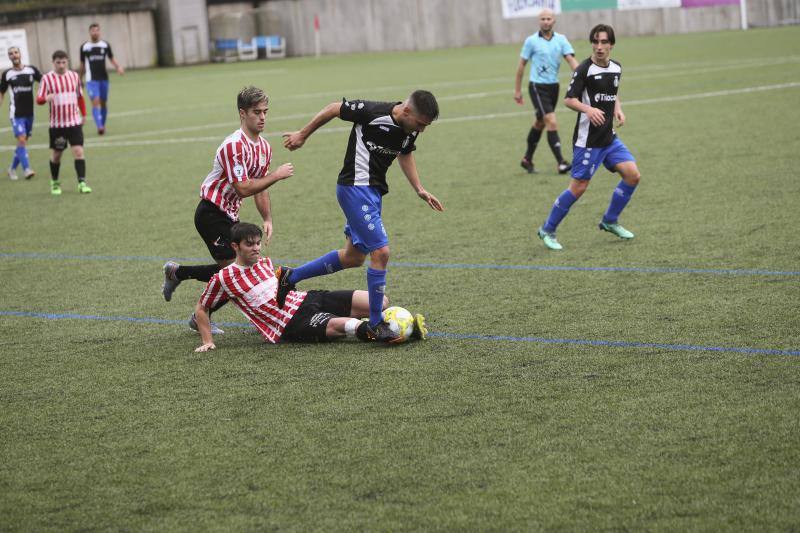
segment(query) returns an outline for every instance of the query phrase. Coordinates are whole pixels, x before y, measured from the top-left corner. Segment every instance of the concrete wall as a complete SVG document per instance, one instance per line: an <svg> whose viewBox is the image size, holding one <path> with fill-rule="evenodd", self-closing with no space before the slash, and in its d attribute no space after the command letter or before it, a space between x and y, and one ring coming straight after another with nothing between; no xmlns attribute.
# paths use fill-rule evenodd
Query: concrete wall
<svg viewBox="0 0 800 533"><path fill-rule="evenodd" d="M19 28L25 29L27 34L29 57L28 62L47 72L52 68L51 54L58 49L65 50L69 55L71 68L77 68L79 60L79 49L82 43L89 39L88 32L89 23L96 22L101 25L101 36L111 44L115 59L125 68L141 68L154 66L157 62L156 36L153 14L150 10L137 12L74 16L46 19L1 26L0 30Z"/></svg>
<svg viewBox="0 0 800 533"><path fill-rule="evenodd" d="M254 11L251 1L214 6L215 13L241 13L243 17L257 18L259 13L267 13L276 23L271 24L286 38L288 56L309 55L314 53L313 17L318 14L321 23L320 40L323 54L402 50L421 50L478 45L519 43L536 28L535 18L503 20L500 0L270 0L262 3ZM740 14L738 4L714 7L686 9L670 8L639 10L601 10L588 12L572 11L559 14L557 30L572 39L584 39L589 28L597 22L608 21L621 35L640 35L740 29ZM800 23L800 0L748 0L748 18L751 26L770 26L787 23Z"/></svg>
<svg viewBox="0 0 800 533"><path fill-rule="evenodd" d="M156 15L158 38L158 53L161 65L177 65L199 63L209 61L210 54L209 47L209 34L208 13L205 0L158 0L158 7Z"/></svg>

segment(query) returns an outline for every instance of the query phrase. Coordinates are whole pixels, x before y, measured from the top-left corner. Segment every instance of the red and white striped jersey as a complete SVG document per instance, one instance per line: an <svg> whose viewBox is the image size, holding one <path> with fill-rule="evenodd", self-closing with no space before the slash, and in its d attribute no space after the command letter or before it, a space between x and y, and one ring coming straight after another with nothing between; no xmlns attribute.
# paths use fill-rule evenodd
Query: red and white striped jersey
<svg viewBox="0 0 800 533"><path fill-rule="evenodd" d="M207 309L211 309L224 301L231 300L235 305L259 331L268 342L275 343L279 340L287 324L295 314L308 293L301 291L290 291L285 300L283 308L278 307L277 299L278 281L270 258L263 257L252 267L244 267L234 262L221 270L211 278L200 299L200 304Z"/></svg>
<svg viewBox="0 0 800 533"><path fill-rule="evenodd" d="M78 98L83 95L79 76L76 72L70 70L60 75L53 71L46 73L40 83L37 98L42 99L51 94L55 95L50 104L50 127L57 128L81 125L83 120L78 103Z"/></svg>
<svg viewBox="0 0 800 533"><path fill-rule="evenodd" d="M259 178L267 175L272 155L271 145L260 135L257 142L251 141L240 128L225 139L217 151L212 170L205 179L201 187L201 197L213 203L230 218L235 222L239 220L239 211L242 199L233 187L232 183Z"/></svg>

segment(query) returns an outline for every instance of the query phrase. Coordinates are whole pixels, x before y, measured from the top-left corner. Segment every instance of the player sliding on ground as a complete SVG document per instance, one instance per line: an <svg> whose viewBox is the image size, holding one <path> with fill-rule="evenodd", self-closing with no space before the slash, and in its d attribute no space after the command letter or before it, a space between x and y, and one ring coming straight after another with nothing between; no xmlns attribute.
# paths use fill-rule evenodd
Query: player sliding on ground
<svg viewBox="0 0 800 533"><path fill-rule="evenodd" d="M602 163L609 171L619 173L622 178L612 195L609 206L598 227L628 241L635 235L620 225L617 220L631 197L640 180L640 174L633 156L617 136L613 128L613 120L617 119L617 127L621 127L626 121L617 93L621 74L621 65L609 57L615 43L614 29L608 25L600 24L591 29L590 38L592 49L591 57L582 62L575 71L566 94L565 105L579 113L574 133L573 159L569 187L555 200L548 218L538 231L538 235L549 249L561 251L562 247L556 238L556 229L571 207L585 192L594 173Z"/></svg>
<svg viewBox="0 0 800 533"><path fill-rule="evenodd" d="M355 337L363 341L377 341L377 335L367 322L360 319L369 316L369 297L367 292L362 290L326 291L289 291L283 295L284 302L278 303L278 279L280 268L276 271L270 258L261 255L262 231L257 225L246 223L236 223L230 230L230 244L235 253L235 262L215 274L208 283L195 309L196 322L203 343L194 351L203 352L215 348L209 318L210 311L230 299L269 343L275 343L279 341L323 342L346 336ZM416 317L412 337L424 339L427 332L420 314ZM383 297L382 308L388 308L388 299Z"/></svg>
<svg viewBox="0 0 800 533"><path fill-rule="evenodd" d="M389 255L388 238L381 219L382 198L388 191L386 172L396 157L409 183L420 198L436 211L444 211L442 203L422 187L413 155L418 135L438 117L439 111L435 97L429 91L417 90L403 102L388 103L354 100L331 103L324 108L300 131L284 134L284 146L291 151L301 148L312 133L336 117L353 123L343 165L337 181L337 198L346 218L344 229L346 243L344 249L334 250L300 267L284 270L280 281L283 292L302 280L339 271L345 268L361 267L369 254L371 263L367 271L370 324L381 340L396 340L396 336L382 319L382 304L384 296Z"/></svg>

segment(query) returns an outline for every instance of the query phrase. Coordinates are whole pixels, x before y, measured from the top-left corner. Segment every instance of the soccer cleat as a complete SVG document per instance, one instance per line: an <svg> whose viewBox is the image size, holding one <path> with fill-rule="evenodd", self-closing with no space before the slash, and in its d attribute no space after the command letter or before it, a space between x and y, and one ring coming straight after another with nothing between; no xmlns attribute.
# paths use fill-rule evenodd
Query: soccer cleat
<svg viewBox="0 0 800 533"><path fill-rule="evenodd" d="M62 194L62 189L61 191L60 183L57 181L52 181L51 179L51 194L55 196L58 196Z"/></svg>
<svg viewBox="0 0 800 533"><path fill-rule="evenodd" d="M560 250L564 247L558 242L555 233L549 233L545 231L540 227L537 232L540 239L542 239L546 247L552 250Z"/></svg>
<svg viewBox="0 0 800 533"><path fill-rule="evenodd" d="M416 314L414 317L414 323L411 338L422 340L426 340L428 331L425 322L425 317L421 314Z"/></svg>
<svg viewBox="0 0 800 533"><path fill-rule="evenodd" d="M278 280L278 289L276 298L279 307L282 308L285 302L285 299L289 292L295 290L296 286L288 281L292 273L293 269L287 266L279 266L275 273Z"/></svg>
<svg viewBox="0 0 800 533"><path fill-rule="evenodd" d="M29 180L35 176L36 174L34 170L29 168L24 171L24 178L27 180Z"/></svg>
<svg viewBox="0 0 800 533"><path fill-rule="evenodd" d="M390 344L402 343L405 339L401 336L391 330L390 326L385 322L381 322L376 326L371 328L375 336L374 339L379 342Z"/></svg>
<svg viewBox="0 0 800 533"><path fill-rule="evenodd" d="M78 192L82 194L88 194L92 192L92 189L84 182L86 181L79 181L78 184Z"/></svg>
<svg viewBox="0 0 800 533"><path fill-rule="evenodd" d="M18 177L15 169L9 166L8 171L8 176L10 180L15 181L19 178Z"/></svg>
<svg viewBox="0 0 800 533"><path fill-rule="evenodd" d="M101 136L105 134L105 127L99 127L97 131L98 135L102 135Z"/></svg>
<svg viewBox="0 0 800 533"><path fill-rule="evenodd" d="M536 171L532 162L526 158L523 158L520 163L520 166L524 169L530 174L532 174L536 173Z"/></svg>
<svg viewBox="0 0 800 533"><path fill-rule="evenodd" d="M190 318L188 322L189 327L191 331L199 332L195 314L193 313ZM210 325L212 335L217 335L224 334L224 330L220 328L212 321Z"/></svg>
<svg viewBox="0 0 800 533"><path fill-rule="evenodd" d="M617 236L622 239L628 240L634 238L634 234L617 223L611 223L601 222L598 227L602 230L609 232Z"/></svg>
<svg viewBox="0 0 800 533"><path fill-rule="evenodd" d="M171 301L172 295L182 281L176 278L175 273L180 265L176 262L172 261L168 261L163 266L163 270L165 277L164 283L162 285L162 295L167 302Z"/></svg>
<svg viewBox="0 0 800 533"><path fill-rule="evenodd" d="M562 162L558 164L558 173L561 174L565 174L571 170L572 166L571 164L565 161L562 161Z"/></svg>

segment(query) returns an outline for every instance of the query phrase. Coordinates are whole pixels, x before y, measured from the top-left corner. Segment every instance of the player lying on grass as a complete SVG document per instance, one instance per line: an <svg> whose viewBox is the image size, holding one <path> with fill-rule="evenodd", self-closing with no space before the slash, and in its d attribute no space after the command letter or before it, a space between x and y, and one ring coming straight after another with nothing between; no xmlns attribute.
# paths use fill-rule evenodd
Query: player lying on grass
<svg viewBox="0 0 800 533"><path fill-rule="evenodd" d="M375 341L378 337L367 321L360 320L369 316L369 296L367 291L360 290L328 291L302 291L292 290L279 294L278 281L281 267L275 268L270 258L261 255L262 230L258 226L248 223L236 223L230 229L230 244L236 255L234 262L213 275L206 287L195 309L196 320L202 343L195 351L204 352L215 348L209 317L210 311L230 299L270 344L283 340L309 342L323 342L346 336L355 337L364 341ZM413 337L424 339L427 333L422 315L415 315ZM388 307L388 298L384 297L383 308Z"/></svg>

